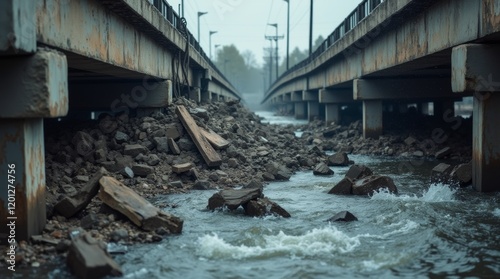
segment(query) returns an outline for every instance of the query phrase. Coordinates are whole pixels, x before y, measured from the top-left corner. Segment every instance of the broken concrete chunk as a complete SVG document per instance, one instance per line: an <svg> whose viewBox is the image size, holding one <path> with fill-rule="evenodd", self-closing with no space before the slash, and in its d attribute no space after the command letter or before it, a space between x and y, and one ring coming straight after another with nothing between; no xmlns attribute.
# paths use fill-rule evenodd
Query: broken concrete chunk
<svg viewBox="0 0 500 279"><path fill-rule="evenodd" d="M369 195L374 193L372 192L382 189L386 189L392 193L398 193L397 189L392 179L386 176L372 175L356 181L352 187L352 193L355 195Z"/></svg>
<svg viewBox="0 0 500 279"><path fill-rule="evenodd" d="M333 155L329 156L328 155L328 160L327 162L328 166L348 166L349 164L349 159L347 153L343 152L340 152Z"/></svg>
<svg viewBox="0 0 500 279"><path fill-rule="evenodd" d="M172 165L172 171L178 174L183 173L188 171L195 166L190 162L187 163L179 164Z"/></svg>
<svg viewBox="0 0 500 279"><path fill-rule="evenodd" d="M172 138L168 138L168 144L169 148L172 153L172 154L176 155L180 155L181 151L179 147L176 142Z"/></svg>
<svg viewBox="0 0 500 279"><path fill-rule="evenodd" d="M237 208L241 205L247 203L248 201L263 197L261 188L253 188L255 189L223 190L215 194L208 200L208 207L210 210L214 210L218 208L222 208L223 206L227 206L231 211Z"/></svg>
<svg viewBox="0 0 500 279"><path fill-rule="evenodd" d="M351 179L352 180L356 180L373 174L373 173L369 167L362 165L352 165L346 174L345 177L347 177Z"/></svg>
<svg viewBox="0 0 500 279"><path fill-rule="evenodd" d="M328 193L329 194L345 195L349 195L352 194L352 187L354 183L349 177L345 177L334 186Z"/></svg>
<svg viewBox="0 0 500 279"><path fill-rule="evenodd" d="M245 213L250 216L256 217L260 217L268 215L276 215L288 218L292 216L284 209L276 203L272 201L267 198L259 198L255 200L251 200L244 205Z"/></svg>
<svg viewBox="0 0 500 279"><path fill-rule="evenodd" d="M148 153L148 149L145 147L139 144L134 144L130 145L125 145L124 150L124 155L128 155L134 157L142 153L144 155Z"/></svg>
<svg viewBox="0 0 500 279"><path fill-rule="evenodd" d="M446 147L436 152L435 157L437 159L443 159L450 155L452 151L450 147Z"/></svg>
<svg viewBox="0 0 500 279"><path fill-rule="evenodd" d="M317 164L313 170L313 174L316 175L325 175L323 176L329 175L333 175L334 173L334 171L329 168L326 164L321 162L322 163Z"/></svg>

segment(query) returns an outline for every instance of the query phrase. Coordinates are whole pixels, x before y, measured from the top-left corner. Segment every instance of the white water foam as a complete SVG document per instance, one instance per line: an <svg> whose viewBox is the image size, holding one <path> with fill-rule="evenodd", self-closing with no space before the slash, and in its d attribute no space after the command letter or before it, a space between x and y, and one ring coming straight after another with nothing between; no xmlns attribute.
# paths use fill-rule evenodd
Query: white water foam
<svg viewBox="0 0 500 279"><path fill-rule="evenodd" d="M337 229L336 227L330 226L319 229L314 229L302 235L295 236L293 235L288 235L281 231L276 235L272 235L264 236L262 243L258 246L234 245L227 242L216 234L202 236L198 240L198 249L197 254L202 257L214 259L215 258L224 258L239 259L278 256L289 256L293 258L299 258L308 256L327 255L331 255L337 253L347 253L353 250L360 245L359 237L350 237Z"/></svg>
<svg viewBox="0 0 500 279"><path fill-rule="evenodd" d="M447 185L441 184L431 184L429 188L423 191L422 196L412 195L400 195L391 193L386 189L382 189L373 193L373 194L370 198L373 200L391 200L412 201L435 202L447 202L456 201L454 196L457 190L453 189Z"/></svg>
<svg viewBox="0 0 500 279"><path fill-rule="evenodd" d="M494 209L492 213L493 213L494 216L499 217L500 217L500 208L495 208L497 209Z"/></svg>

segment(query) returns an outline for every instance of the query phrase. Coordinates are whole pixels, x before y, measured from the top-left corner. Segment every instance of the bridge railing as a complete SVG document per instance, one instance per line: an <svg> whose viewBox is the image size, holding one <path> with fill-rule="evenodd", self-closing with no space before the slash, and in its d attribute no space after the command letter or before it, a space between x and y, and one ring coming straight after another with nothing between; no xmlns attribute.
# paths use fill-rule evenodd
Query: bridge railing
<svg viewBox="0 0 500 279"><path fill-rule="evenodd" d="M369 15L383 2L388 0L364 0L357 6L355 10L348 15L344 20L323 42L309 57L298 63L290 68L281 75L270 87L271 89L282 78L288 74L307 65L326 51L329 47L333 45L342 38L350 31Z"/></svg>
<svg viewBox="0 0 500 279"><path fill-rule="evenodd" d="M201 47L199 43L191 33L183 25L181 18L175 11L171 5L165 0L148 0L163 16L168 22L172 24L172 26L182 33L187 32L187 38L190 45L201 55L204 60L208 62L212 69L218 73L227 83L234 87L224 75L216 66L212 61L206 54Z"/></svg>

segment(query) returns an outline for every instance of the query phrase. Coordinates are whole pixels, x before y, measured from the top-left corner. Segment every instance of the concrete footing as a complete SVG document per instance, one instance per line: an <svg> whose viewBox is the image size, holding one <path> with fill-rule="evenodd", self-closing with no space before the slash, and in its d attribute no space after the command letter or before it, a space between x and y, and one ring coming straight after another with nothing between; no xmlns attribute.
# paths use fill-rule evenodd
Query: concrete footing
<svg viewBox="0 0 500 279"><path fill-rule="evenodd" d="M307 101L307 106L308 120L313 120L318 117L319 117L320 112L319 107L319 103L316 101L309 101L308 103Z"/></svg>
<svg viewBox="0 0 500 279"><path fill-rule="evenodd" d="M306 119L306 112L305 103L301 102L297 102L295 103L294 104L294 108L295 118L298 119Z"/></svg>
<svg viewBox="0 0 500 279"><path fill-rule="evenodd" d="M340 121L340 105L338 104L331 104L327 103L329 104L325 104L325 122L327 123L331 123L333 122L338 124Z"/></svg>

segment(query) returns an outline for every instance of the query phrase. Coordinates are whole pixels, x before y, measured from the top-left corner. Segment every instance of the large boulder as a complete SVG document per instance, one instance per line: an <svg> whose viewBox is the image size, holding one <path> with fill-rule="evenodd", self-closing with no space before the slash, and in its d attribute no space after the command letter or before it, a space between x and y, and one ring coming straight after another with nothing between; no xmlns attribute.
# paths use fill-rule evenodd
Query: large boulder
<svg viewBox="0 0 500 279"><path fill-rule="evenodd" d="M209 198L208 205L208 209L213 210L227 206L231 210L235 210L240 206L252 200L263 197L262 190L261 188L254 188L252 189L242 189L236 190L232 189L224 190L214 194L213 196Z"/></svg>
<svg viewBox="0 0 500 279"><path fill-rule="evenodd" d="M445 184L450 182L450 177L452 170L453 172L453 168L451 165L444 163L440 163L432 169L431 176L431 183L445 183Z"/></svg>
<svg viewBox="0 0 500 279"><path fill-rule="evenodd" d="M313 170L313 174L316 175L333 175L334 173L334 171L329 168L325 163L321 162L322 163L317 164Z"/></svg>
<svg viewBox="0 0 500 279"><path fill-rule="evenodd" d="M468 186L472 184L472 165L470 162L466 164L461 164L454 167L450 174L450 176L452 184L457 186L464 187Z"/></svg>
<svg viewBox="0 0 500 279"><path fill-rule="evenodd" d="M349 159L347 153L343 152L340 152L333 155L329 156L327 162L328 166L348 166L349 164Z"/></svg>
<svg viewBox="0 0 500 279"><path fill-rule="evenodd" d="M372 170L366 166L362 165L352 165L346 174L345 177L347 177L353 180L361 179L361 178L369 176L373 174Z"/></svg>
<svg viewBox="0 0 500 279"><path fill-rule="evenodd" d="M352 189L352 193L355 195L369 195L378 190L382 189L386 189L392 193L397 193L397 188L391 178L386 176L372 175L359 180L358 180L353 184Z"/></svg>
<svg viewBox="0 0 500 279"><path fill-rule="evenodd" d="M332 222L341 222L339 221L345 222L356 221L358 220L356 216L354 216L351 212L347 211L341 211L332 217L327 220L327 221Z"/></svg>
<svg viewBox="0 0 500 279"><path fill-rule="evenodd" d="M267 198L259 198L255 200L251 200L244 205L245 213L250 216L259 217L269 215L273 215L273 214L281 216L285 218L291 217L291 215L284 209L276 203L272 201Z"/></svg>
<svg viewBox="0 0 500 279"><path fill-rule="evenodd" d="M354 183L350 178L346 177L345 177L334 186L328 193L329 194L345 195L349 195L352 194L352 187Z"/></svg>

